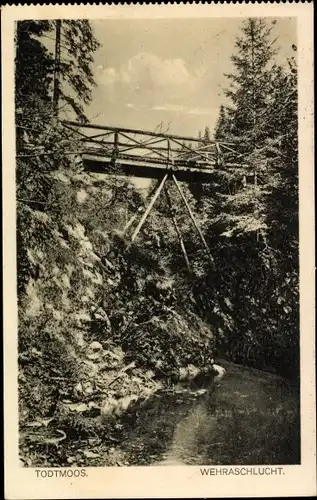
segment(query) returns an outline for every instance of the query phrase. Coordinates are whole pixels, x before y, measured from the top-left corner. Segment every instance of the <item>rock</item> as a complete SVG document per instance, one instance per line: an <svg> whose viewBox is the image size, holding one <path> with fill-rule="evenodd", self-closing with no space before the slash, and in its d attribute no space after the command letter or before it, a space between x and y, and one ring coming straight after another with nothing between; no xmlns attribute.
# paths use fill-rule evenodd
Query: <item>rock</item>
<svg viewBox="0 0 317 500"><path fill-rule="evenodd" d="M196 378L200 372L200 371L198 368L191 364L190 364L185 367L181 367L179 370L179 380L191 380Z"/></svg>
<svg viewBox="0 0 317 500"><path fill-rule="evenodd" d="M215 371L217 374L213 379L215 383L219 383L221 379L222 379L226 372L225 368L222 367L222 366L215 364L213 364L213 367Z"/></svg>
<svg viewBox="0 0 317 500"><path fill-rule="evenodd" d="M100 456L100 454L96 453L93 452L88 450L84 450L83 453L84 454L86 458L99 458Z"/></svg>
<svg viewBox="0 0 317 500"><path fill-rule="evenodd" d="M179 379L181 380L185 380L187 377L187 372L186 368L182 367L179 370Z"/></svg>
<svg viewBox="0 0 317 500"><path fill-rule="evenodd" d="M101 415L104 416L111 416L111 415L116 407L117 403L117 402L114 398L110 397L104 403L101 408Z"/></svg>
<svg viewBox="0 0 317 500"><path fill-rule="evenodd" d="M92 360L92 361L99 360L101 357L101 353L99 352L91 352L93 353L89 353L86 355L87 359Z"/></svg>
<svg viewBox="0 0 317 500"><path fill-rule="evenodd" d="M103 349L103 347L100 342L94 341L89 344L89 349L91 349L93 351L98 351Z"/></svg>
<svg viewBox="0 0 317 500"><path fill-rule="evenodd" d="M100 342L94 341L88 345L88 347L86 357L90 360L99 360L103 354L103 347Z"/></svg>
<svg viewBox="0 0 317 500"><path fill-rule="evenodd" d="M83 332L80 332L76 331L76 333L74 335L75 340L78 346L80 347L84 347L85 345L84 336Z"/></svg>
<svg viewBox="0 0 317 500"><path fill-rule="evenodd" d="M100 415L101 414L101 410L100 406L96 403L92 401L88 403L88 404L80 402L78 403L64 404L64 408L69 411L77 413L82 414L87 417L95 417Z"/></svg>
<svg viewBox="0 0 317 500"><path fill-rule="evenodd" d="M207 391L207 389L200 389L196 391L195 394L199 396L205 394Z"/></svg>
<svg viewBox="0 0 317 500"><path fill-rule="evenodd" d="M87 381L82 382L83 393L85 396L89 396L89 395L93 394L94 390L94 384L89 380Z"/></svg>
<svg viewBox="0 0 317 500"><path fill-rule="evenodd" d="M187 368L188 370L189 379L194 379L200 372L200 370L198 368L191 364L189 364Z"/></svg>
<svg viewBox="0 0 317 500"><path fill-rule="evenodd" d="M80 399L82 396L83 392L83 388L81 382L77 383L73 390L73 394L76 399Z"/></svg>

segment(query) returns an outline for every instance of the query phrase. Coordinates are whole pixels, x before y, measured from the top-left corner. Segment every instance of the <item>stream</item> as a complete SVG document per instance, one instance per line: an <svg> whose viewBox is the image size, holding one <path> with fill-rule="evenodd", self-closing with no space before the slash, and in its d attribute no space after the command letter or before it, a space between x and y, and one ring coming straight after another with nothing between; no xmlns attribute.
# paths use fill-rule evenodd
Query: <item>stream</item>
<svg viewBox="0 0 317 500"><path fill-rule="evenodd" d="M118 433L121 455L124 459L123 465L251 465L300 464L300 418L298 393L289 381L278 376L224 361L218 361L227 371L218 385L212 382L197 387L185 388L176 387L156 394L136 410L125 417L120 426Z"/></svg>

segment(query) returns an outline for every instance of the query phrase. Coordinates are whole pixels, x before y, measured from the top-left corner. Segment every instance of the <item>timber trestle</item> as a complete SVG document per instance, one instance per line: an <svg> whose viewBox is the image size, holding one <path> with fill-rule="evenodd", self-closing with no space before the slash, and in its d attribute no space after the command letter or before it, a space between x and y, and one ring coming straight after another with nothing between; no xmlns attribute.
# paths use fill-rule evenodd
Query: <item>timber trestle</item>
<svg viewBox="0 0 317 500"><path fill-rule="evenodd" d="M231 162L240 156L233 148L232 144L199 138L187 137L164 133L79 123L78 122L62 121L63 125L73 133L75 138L82 144L81 154L83 161L84 168L93 173L115 175L123 175L160 180L159 184L144 211L140 208L127 223L123 230L125 236L140 214L140 219L131 236L131 243L135 240L160 194L164 189L174 226L188 269L190 269L189 261L179 227L172 209L172 202L167 189L167 180L171 180L175 185L212 265L213 259L207 243L181 187L180 182L198 183L212 182L216 175L224 166L228 168L238 166Z"/></svg>

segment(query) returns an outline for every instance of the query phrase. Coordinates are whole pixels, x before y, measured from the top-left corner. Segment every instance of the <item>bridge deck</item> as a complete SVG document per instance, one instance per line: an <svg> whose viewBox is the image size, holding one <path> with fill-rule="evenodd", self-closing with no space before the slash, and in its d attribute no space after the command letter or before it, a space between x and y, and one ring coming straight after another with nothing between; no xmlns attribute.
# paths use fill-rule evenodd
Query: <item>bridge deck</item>
<svg viewBox="0 0 317 500"><path fill-rule="evenodd" d="M103 157L84 154L83 157L84 168L91 172L96 173L123 175L145 178L151 178L155 179L162 178L165 173L167 168L166 165L146 162L142 159L118 160L114 163L111 158L107 158ZM210 182L215 175L216 171L214 168L207 168L179 166L175 166L171 170L179 181L194 182Z"/></svg>

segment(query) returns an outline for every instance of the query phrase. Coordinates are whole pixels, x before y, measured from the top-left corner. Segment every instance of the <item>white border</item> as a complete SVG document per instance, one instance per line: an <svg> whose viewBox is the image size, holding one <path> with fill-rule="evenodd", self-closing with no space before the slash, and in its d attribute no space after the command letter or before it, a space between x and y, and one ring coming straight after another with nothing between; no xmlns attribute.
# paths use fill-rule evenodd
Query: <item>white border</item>
<svg viewBox="0 0 317 500"><path fill-rule="evenodd" d="M3 240L4 310L4 354L5 384L4 389L5 411L5 486L7 499L86 498L125 498L180 497L187 498L204 497L283 496L314 495L316 491L316 463L315 459L316 441L315 427L314 320L315 291L314 282L314 161L313 114L313 3L256 4L165 5L81 6L5 6L2 10L2 72L3 112L2 116L3 144ZM161 467L87 468L88 477L75 479L36 479L35 469L21 468L18 461L17 432L18 415L17 404L17 315L15 214L16 210L15 193L14 100L14 20L26 19L87 18L91 19L114 18L164 18L243 17L248 16L296 17L298 21L299 107L300 221L301 379L301 435L302 465L284 466L285 476L201 476L199 467L193 466Z"/></svg>

